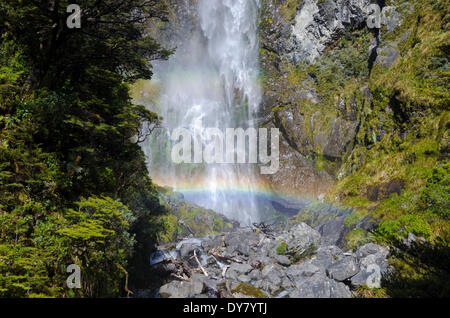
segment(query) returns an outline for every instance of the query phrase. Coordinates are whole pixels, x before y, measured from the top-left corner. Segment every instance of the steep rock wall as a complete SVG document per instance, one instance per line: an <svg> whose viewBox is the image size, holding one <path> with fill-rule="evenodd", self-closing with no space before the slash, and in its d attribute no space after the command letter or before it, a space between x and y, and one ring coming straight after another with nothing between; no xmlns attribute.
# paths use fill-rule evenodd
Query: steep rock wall
<svg viewBox="0 0 450 318"><path fill-rule="evenodd" d="M371 30L367 26L369 0L355 0L319 1L315 0L295 1L275 1L269 0L264 2L261 17L261 57L264 74L265 93L261 116L265 125L279 127L283 136L281 143L281 168L278 174L267 177L274 191L285 191L314 198L322 198L333 185L339 175L342 164L353 149L363 118L365 109L370 109L371 93L368 86L372 58L386 66L395 61L396 50L387 44L380 50L380 35L378 30ZM398 15L391 15L387 20L391 33L400 23Z"/></svg>

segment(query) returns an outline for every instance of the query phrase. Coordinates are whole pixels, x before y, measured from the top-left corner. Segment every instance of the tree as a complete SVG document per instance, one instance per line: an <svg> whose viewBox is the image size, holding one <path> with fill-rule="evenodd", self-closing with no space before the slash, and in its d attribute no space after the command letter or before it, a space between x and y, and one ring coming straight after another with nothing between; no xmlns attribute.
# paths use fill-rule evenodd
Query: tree
<svg viewBox="0 0 450 318"><path fill-rule="evenodd" d="M69 29L66 24L68 0L4 0L0 5L0 176L0 296L8 297L57 296L71 296L64 287L66 266L77 261L90 277L89 283L77 296L110 296L119 294L121 266L126 266L133 244L132 235L148 243L147 226L151 226L150 215L161 211L157 191L148 174L144 155L139 144L146 135L141 133L144 123L150 131L161 120L157 115L138 105L133 105L129 93L129 84L139 78L151 78L151 59L166 58L170 53L145 34L146 20L153 18L165 19L166 7L164 0L147 1L143 0L82 0L77 2L82 9L82 29Z"/></svg>

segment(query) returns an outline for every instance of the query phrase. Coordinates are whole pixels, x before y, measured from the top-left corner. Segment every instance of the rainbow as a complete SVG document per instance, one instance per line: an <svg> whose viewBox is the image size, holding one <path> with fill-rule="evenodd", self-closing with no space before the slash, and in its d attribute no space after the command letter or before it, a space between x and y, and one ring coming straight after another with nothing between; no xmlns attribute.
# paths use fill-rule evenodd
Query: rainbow
<svg viewBox="0 0 450 318"><path fill-rule="evenodd" d="M237 195L242 196L251 195L272 200L296 203L311 203L317 200L316 199L305 195L302 195L288 191L281 192L279 191L275 191L269 187L266 181L261 179L249 181L247 178L241 178L231 183L227 179L227 182L216 181L214 189L209 185L207 178L201 176L194 178L180 178L180 177L171 179L166 176L162 177L154 174L152 177L153 182L158 185L164 187L168 187L172 189L176 192L182 193L188 195L206 195L214 191L221 192L230 196Z"/></svg>

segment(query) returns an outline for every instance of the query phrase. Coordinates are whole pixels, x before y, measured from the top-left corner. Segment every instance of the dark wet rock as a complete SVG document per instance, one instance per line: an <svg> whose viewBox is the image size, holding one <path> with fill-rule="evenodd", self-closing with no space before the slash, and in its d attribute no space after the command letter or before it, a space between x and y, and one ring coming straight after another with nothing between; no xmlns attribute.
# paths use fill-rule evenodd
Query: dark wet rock
<svg viewBox="0 0 450 318"><path fill-rule="evenodd" d="M334 182L333 176L324 170L317 170L315 163L307 158L308 154L303 154L299 152L290 144L288 138L287 140L283 134L280 137L280 168L276 174L266 175L264 177L274 192L280 191L280 192L284 191L296 193L313 197L317 197L327 192Z"/></svg>
<svg viewBox="0 0 450 318"><path fill-rule="evenodd" d="M317 226L316 228L322 236L322 245L338 245L342 243L343 239L343 231L336 231L336 229L344 229L344 224L345 216L337 217L329 220Z"/></svg>
<svg viewBox="0 0 450 318"><path fill-rule="evenodd" d="M323 155L330 160L337 161L341 159L344 153L347 149L347 145L355 138L357 132L357 128L359 124L356 120L352 121L347 121L341 118L336 118L332 124L331 131L326 141L323 151Z"/></svg>

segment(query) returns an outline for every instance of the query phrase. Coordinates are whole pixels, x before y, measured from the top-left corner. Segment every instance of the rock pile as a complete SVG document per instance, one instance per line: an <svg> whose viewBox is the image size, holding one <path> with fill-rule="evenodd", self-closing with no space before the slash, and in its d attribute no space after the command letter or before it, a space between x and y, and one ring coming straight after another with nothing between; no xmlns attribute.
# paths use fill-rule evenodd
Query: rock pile
<svg viewBox="0 0 450 318"><path fill-rule="evenodd" d="M231 297L242 298L254 297L259 298L267 297L284 298L352 298L352 288L364 285L379 288L382 274L388 271L387 257L390 249L372 243L362 246L355 252L345 252L335 245L322 244L322 238L319 232L304 223L297 223L282 230L263 233L253 229L240 228L232 232L212 237L186 239L175 245L161 247L159 251L152 256L152 266L157 268L162 273L166 273L168 278L165 285L161 286L157 297L170 298L200 298L204 297L225 298Z"/></svg>

